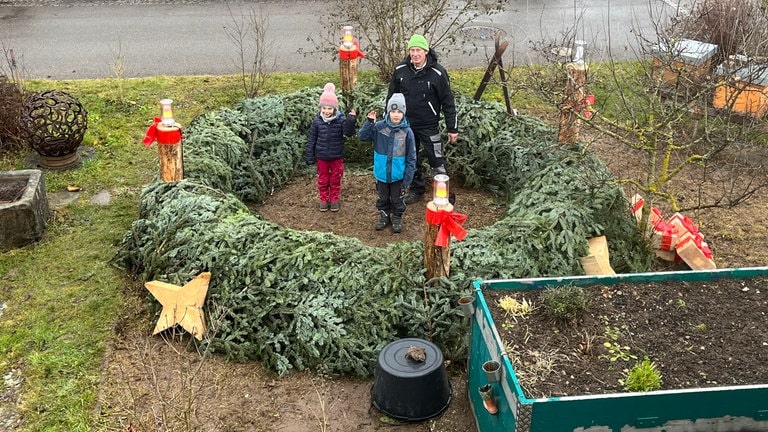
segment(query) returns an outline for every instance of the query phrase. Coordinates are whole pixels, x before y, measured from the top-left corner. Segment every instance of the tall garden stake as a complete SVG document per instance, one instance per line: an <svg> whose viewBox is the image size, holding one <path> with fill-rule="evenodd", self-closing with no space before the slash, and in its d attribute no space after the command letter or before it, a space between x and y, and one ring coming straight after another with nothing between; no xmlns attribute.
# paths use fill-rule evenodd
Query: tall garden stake
<svg viewBox="0 0 768 432"><path fill-rule="evenodd" d="M473 98L477 102L481 97L492 78L494 71L498 66L504 98L508 114L513 116L516 115L516 110L512 109L507 83L506 72L504 71L502 57L508 45L508 41L500 42L500 33L497 32L495 38L495 51L478 88Z"/></svg>

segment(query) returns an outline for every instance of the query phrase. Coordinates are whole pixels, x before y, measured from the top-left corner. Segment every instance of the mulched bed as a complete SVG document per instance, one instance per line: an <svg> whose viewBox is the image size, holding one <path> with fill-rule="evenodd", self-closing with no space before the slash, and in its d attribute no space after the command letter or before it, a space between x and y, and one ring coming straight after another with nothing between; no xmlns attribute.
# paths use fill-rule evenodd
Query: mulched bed
<svg viewBox="0 0 768 432"><path fill-rule="evenodd" d="M661 373L664 390L760 384L768 383L768 276L747 279L721 279L703 282L624 283L615 285L587 287L589 299L586 312L576 321L568 323L555 321L546 311L540 298L541 291L514 291L484 290L483 295L527 397L552 397L625 392L619 381L625 377L625 371L646 356L655 363ZM534 310L524 317L513 317L498 306L499 299L507 295L533 302ZM627 360L609 358L618 352L605 347L604 342L619 343L622 353L636 357Z"/></svg>

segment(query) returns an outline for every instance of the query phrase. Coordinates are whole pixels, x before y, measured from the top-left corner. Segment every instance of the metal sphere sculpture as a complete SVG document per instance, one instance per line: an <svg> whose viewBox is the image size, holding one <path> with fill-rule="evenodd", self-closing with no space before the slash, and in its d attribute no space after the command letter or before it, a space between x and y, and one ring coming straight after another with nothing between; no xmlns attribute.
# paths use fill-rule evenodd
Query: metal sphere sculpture
<svg viewBox="0 0 768 432"><path fill-rule="evenodd" d="M40 167L52 169L66 169L79 164L80 160L78 149L83 139L87 126L87 112L76 98L65 92L56 90L48 90L30 95L25 101L22 107L21 120L24 136L29 145L41 156Z"/></svg>

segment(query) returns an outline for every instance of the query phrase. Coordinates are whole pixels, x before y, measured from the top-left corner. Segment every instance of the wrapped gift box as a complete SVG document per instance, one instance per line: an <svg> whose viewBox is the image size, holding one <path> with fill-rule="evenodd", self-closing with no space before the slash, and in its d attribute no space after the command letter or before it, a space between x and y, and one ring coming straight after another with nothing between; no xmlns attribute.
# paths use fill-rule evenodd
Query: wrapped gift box
<svg viewBox="0 0 768 432"><path fill-rule="evenodd" d="M676 247L676 252L685 263L694 270L711 270L717 268L711 250L700 233L693 233L687 232L680 237Z"/></svg>

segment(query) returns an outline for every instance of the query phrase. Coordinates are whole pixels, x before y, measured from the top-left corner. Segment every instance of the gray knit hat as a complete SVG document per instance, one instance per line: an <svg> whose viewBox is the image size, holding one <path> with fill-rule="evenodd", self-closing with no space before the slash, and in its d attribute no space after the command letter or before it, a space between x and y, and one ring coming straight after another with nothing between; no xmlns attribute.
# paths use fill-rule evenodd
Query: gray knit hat
<svg viewBox="0 0 768 432"><path fill-rule="evenodd" d="M406 112L406 104L404 96L402 93L394 93L388 101L386 109L388 114L392 110L397 110L401 111L405 116Z"/></svg>

